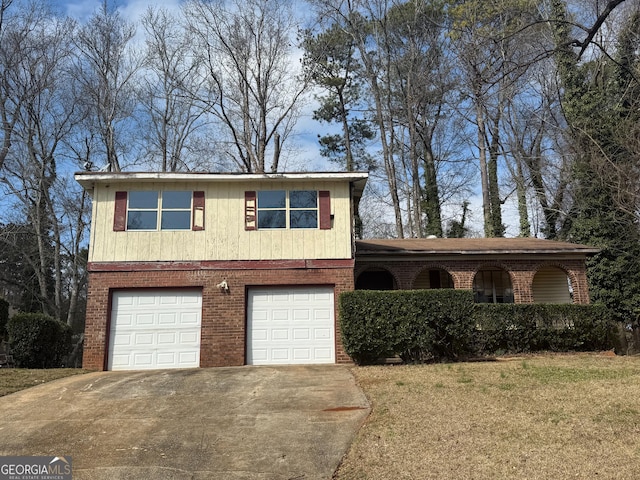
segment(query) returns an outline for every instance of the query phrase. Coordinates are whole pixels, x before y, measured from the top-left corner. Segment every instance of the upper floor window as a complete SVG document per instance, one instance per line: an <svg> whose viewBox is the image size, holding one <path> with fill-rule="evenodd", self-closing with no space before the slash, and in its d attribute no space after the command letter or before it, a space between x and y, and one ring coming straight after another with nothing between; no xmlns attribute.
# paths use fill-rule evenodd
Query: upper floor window
<svg viewBox="0 0 640 480"><path fill-rule="evenodd" d="M160 218L160 230L187 230L191 228L191 201L192 193L188 191L130 191L128 197L127 230L158 230L158 218Z"/></svg>
<svg viewBox="0 0 640 480"><path fill-rule="evenodd" d="M204 226L204 192L180 191L131 191L129 192L116 192L116 199L114 222L114 231L133 230L159 230L202 230Z"/></svg>
<svg viewBox="0 0 640 480"><path fill-rule="evenodd" d="M302 228L313 229L318 228L318 192L313 190L294 190L290 191L278 190L272 191L261 191L257 192L257 207L258 229L268 229L289 228L293 229Z"/></svg>

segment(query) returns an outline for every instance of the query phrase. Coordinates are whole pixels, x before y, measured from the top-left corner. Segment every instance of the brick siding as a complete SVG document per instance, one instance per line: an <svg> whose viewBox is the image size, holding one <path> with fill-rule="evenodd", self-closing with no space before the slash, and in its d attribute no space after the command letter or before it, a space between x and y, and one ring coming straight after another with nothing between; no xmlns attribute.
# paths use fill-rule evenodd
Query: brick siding
<svg viewBox="0 0 640 480"><path fill-rule="evenodd" d="M451 275L456 289L472 289L475 275L480 269L493 267L502 269L509 273L513 289L515 303L533 303L533 282L536 272L542 268L550 266L559 268L565 272L570 279L573 290L573 302L577 304L589 304L588 283L584 258L558 260L554 259L546 259L541 256L537 259L464 260L450 260L428 261L413 260L409 261L365 261L358 259L356 263L355 277L371 268L387 270L394 278L398 289L412 289L415 281L419 274L425 270L436 269L443 269Z"/></svg>
<svg viewBox="0 0 640 480"><path fill-rule="evenodd" d="M293 268L283 263L280 267L272 262L262 268L259 262L237 262L232 265L227 262L224 266L232 268L215 269L215 263L209 262L205 265L165 264L159 266L153 263L120 265L114 264L90 265L83 364L83 368L101 370L106 368L111 295L114 290L153 288L201 288L203 302L202 315L200 367L244 365L246 352L246 296L248 288L255 286L333 286L335 298L335 350L337 363L351 363L342 346L338 321L338 297L342 292L353 290L353 261L337 261L332 268L330 262L324 262L323 268ZM230 292L224 293L215 286L226 278Z"/></svg>

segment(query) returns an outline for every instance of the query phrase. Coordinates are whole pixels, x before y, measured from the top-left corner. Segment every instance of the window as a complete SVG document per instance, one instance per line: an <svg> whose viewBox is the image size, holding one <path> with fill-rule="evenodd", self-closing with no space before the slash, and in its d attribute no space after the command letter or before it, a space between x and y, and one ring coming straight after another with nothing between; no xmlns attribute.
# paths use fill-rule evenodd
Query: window
<svg viewBox="0 0 640 480"><path fill-rule="evenodd" d="M297 229L313 229L318 228L318 192L310 190L295 190L291 191L276 190L272 191L257 191L257 223L258 229L282 229L286 228Z"/></svg>
<svg viewBox="0 0 640 480"><path fill-rule="evenodd" d="M204 226L204 192L178 191L132 191L130 192L116 192L116 199L114 223L114 231L133 230L190 230L202 230Z"/></svg>
<svg viewBox="0 0 640 480"><path fill-rule="evenodd" d="M192 192L188 191L167 191L162 193L162 205L161 230L187 230L191 228L191 204Z"/></svg>
<svg viewBox="0 0 640 480"><path fill-rule="evenodd" d="M158 191L135 191L129 193L129 198L127 220L127 230L155 230L157 227Z"/></svg>

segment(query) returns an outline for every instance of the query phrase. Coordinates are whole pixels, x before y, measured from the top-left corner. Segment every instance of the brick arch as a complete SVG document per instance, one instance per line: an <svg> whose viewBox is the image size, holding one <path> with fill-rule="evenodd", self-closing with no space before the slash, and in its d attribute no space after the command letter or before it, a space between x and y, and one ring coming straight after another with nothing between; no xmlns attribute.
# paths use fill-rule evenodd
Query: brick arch
<svg viewBox="0 0 640 480"><path fill-rule="evenodd" d="M450 266L442 263L433 262L433 263L430 262L421 268L412 276L411 281L411 288L414 288L416 281L420 275L426 271L433 270L440 270L446 272L449 276L453 284L453 288L458 288L456 279L454 275L455 272L452 272Z"/></svg>
<svg viewBox="0 0 640 480"><path fill-rule="evenodd" d="M370 270L379 271L381 270L386 272L392 277L394 285L394 289L401 289L401 285L399 281L398 276L394 270L388 266L382 263L376 263L372 264L369 264L361 268L358 268L354 275L354 286L356 285L360 276Z"/></svg>
<svg viewBox="0 0 640 480"><path fill-rule="evenodd" d="M543 262L540 262L532 272L529 287L532 293L533 298L533 283L538 272L544 268L550 267L557 268L566 274L570 281L572 289L575 291L579 289L580 282L576 273L573 269L567 267L564 263L557 261L547 261ZM577 304L575 292L572 302Z"/></svg>
<svg viewBox="0 0 640 480"><path fill-rule="evenodd" d="M578 283L577 275L573 269L567 267L564 263L555 261L545 261L547 262L542 262L537 265L533 272L532 281L535 276L541 268L550 267L555 267L563 271L569 278L571 282L572 286Z"/></svg>
<svg viewBox="0 0 640 480"><path fill-rule="evenodd" d="M523 287L519 272L516 271L506 263L499 261L487 261L485 262L481 262L476 265L474 269L472 269L470 283L472 290L477 275L481 270L488 269L498 269L507 273L509 280L513 296L513 303L522 303L523 291Z"/></svg>

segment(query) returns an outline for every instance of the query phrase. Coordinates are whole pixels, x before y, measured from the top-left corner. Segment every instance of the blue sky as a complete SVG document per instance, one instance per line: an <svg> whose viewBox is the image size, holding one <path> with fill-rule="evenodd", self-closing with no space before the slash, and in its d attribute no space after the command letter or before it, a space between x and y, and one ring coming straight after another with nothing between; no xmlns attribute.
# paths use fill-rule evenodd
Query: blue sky
<svg viewBox="0 0 640 480"><path fill-rule="evenodd" d="M297 124L297 135L291 139L299 153L293 163L283 168L287 170L336 170L336 165L328 163L319 153L317 134L328 132L327 126L320 124L312 119L312 107L309 107ZM118 8L123 17L136 24L144 13L150 6L177 11L182 2L178 0L160 0L156 1L142 0L113 0L108 3ZM102 0L52 0L62 14L68 15L82 23L88 19L102 4ZM480 234L482 227L482 212L480 195L475 195L470 198L471 204L471 211L470 226ZM507 236L517 235L517 211L515 206L508 202L503 207L504 222L508 227ZM137 36L140 42L143 42L142 29L138 26ZM308 14L308 10L303 11ZM456 205L456 210L460 209Z"/></svg>

